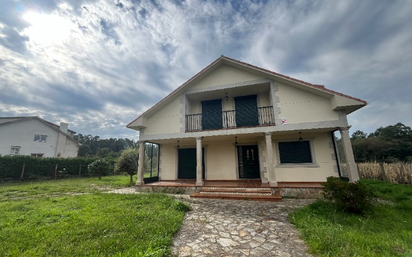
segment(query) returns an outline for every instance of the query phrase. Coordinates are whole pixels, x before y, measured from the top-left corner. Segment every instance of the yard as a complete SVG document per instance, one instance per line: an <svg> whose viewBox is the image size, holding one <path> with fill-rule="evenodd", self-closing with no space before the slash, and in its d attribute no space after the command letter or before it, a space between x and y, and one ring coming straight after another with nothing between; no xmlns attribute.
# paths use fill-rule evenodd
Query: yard
<svg viewBox="0 0 412 257"><path fill-rule="evenodd" d="M143 195L130 195L108 194L103 192L112 189L128 186L129 177L121 176L103 177L100 181L96 178L89 178L49 181L0 184L0 251L3 256L162 256L170 254L170 248L173 234L179 229L188 206L167 196L157 194Z"/></svg>
<svg viewBox="0 0 412 257"><path fill-rule="evenodd" d="M173 234L179 230L184 214L188 210L188 206L165 195L153 194L130 195L108 194L104 191L130 186L128 176L109 176L101 179L93 178L69 179L32 182L0 184L0 251L3 256L167 256L171 254L170 249ZM315 256L412 256L412 186L398 185L377 181L365 180L380 199L374 206L373 212L360 216L339 212L331 203L321 200L289 214L289 220L298 228L310 251Z"/></svg>
<svg viewBox="0 0 412 257"><path fill-rule="evenodd" d="M343 213L337 210L333 204L321 200L289 214L289 220L297 227L312 253L317 256L412 256L412 187L409 185L397 185L379 181L365 180L364 182L369 185L380 199L374 206L373 212L362 216L351 214Z"/></svg>

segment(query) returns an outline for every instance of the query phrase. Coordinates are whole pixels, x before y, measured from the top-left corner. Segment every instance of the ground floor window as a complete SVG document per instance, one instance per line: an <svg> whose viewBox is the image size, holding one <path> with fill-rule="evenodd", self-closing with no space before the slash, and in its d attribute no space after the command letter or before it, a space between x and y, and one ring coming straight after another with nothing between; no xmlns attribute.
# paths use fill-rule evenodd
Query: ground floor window
<svg viewBox="0 0 412 257"><path fill-rule="evenodd" d="M42 153L32 153L31 156L34 157L41 157L39 158L43 157L44 154Z"/></svg>
<svg viewBox="0 0 412 257"><path fill-rule="evenodd" d="M310 146L310 142L308 141L294 141L292 142L280 142L278 143L279 149L280 163L283 164L288 164L293 163L291 164L302 163L312 163L312 156Z"/></svg>
<svg viewBox="0 0 412 257"><path fill-rule="evenodd" d="M10 154L13 155L18 155L21 147L19 146L11 146Z"/></svg>

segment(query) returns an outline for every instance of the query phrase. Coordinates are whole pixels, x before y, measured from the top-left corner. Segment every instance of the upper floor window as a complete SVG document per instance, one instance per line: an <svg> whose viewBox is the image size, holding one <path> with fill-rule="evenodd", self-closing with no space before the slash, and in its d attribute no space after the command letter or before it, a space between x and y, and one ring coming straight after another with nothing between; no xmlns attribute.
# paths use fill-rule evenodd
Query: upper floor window
<svg viewBox="0 0 412 257"><path fill-rule="evenodd" d="M300 142L298 141L294 141L292 142L279 142L279 149L280 163L283 164L291 164L308 163L312 163L312 156L311 152L310 143L309 141L304 141Z"/></svg>
<svg viewBox="0 0 412 257"><path fill-rule="evenodd" d="M47 135L35 134L34 139L35 142L46 142L47 138Z"/></svg>
<svg viewBox="0 0 412 257"><path fill-rule="evenodd" d="M18 155L21 147L19 146L11 146L10 154L13 155Z"/></svg>

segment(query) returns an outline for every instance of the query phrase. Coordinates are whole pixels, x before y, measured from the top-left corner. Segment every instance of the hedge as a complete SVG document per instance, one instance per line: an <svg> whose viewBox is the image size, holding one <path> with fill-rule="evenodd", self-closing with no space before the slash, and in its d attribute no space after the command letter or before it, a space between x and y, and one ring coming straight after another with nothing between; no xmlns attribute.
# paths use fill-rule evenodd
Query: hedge
<svg viewBox="0 0 412 257"><path fill-rule="evenodd" d="M42 179L91 175L97 175L95 174L90 174L87 169L88 165L99 158L39 158L28 156L4 156L0 158L0 181L24 179ZM112 171L116 160L108 160Z"/></svg>

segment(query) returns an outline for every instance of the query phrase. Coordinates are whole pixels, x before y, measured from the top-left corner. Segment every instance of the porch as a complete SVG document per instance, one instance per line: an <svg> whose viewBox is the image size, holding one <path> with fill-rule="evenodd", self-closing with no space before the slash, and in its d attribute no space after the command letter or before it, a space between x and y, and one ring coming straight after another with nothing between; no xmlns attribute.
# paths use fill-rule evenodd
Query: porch
<svg viewBox="0 0 412 257"><path fill-rule="evenodd" d="M165 180L143 185L136 186L136 191L143 192L153 192L179 194L189 194L191 198L227 199L234 200L268 201L282 201L282 197L293 198L307 199L322 198L322 182L278 182L278 186L270 186L269 183L263 183L259 180L204 180L203 186L196 186L196 179L189 179L187 180Z"/></svg>

